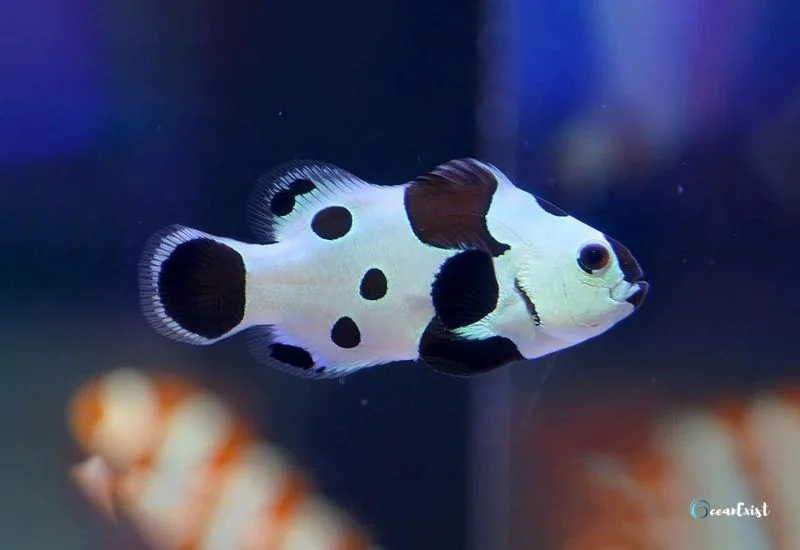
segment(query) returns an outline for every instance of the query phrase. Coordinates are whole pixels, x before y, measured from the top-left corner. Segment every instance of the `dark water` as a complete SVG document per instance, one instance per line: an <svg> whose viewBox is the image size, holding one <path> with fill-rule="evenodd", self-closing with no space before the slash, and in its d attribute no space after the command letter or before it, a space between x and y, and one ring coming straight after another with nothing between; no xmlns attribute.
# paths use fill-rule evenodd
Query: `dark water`
<svg viewBox="0 0 800 550"><path fill-rule="evenodd" d="M468 545L468 486L469 382L432 374L420 366L377 369L347 378L345 382L310 382L259 368L238 337L208 349L168 342L145 325L136 302L136 261L145 238L160 226L176 222L248 241L244 203L259 173L293 157L334 162L368 180L397 184L452 158L481 155L476 112L479 90L478 37L481 5L453 0L395 1L200 3L36 0L14 8L20 21L2 33L11 43L0 58L0 152L0 233L3 237L0 416L0 547L14 549L139 548L128 531L111 529L84 505L62 474L75 455L65 432L63 406L71 389L88 377L122 364L190 370L205 380L237 388L254 418L312 474L322 490L362 520L389 549L462 549ZM578 397L612 385L646 393L655 384L690 400L727 388L757 388L798 374L800 235L800 83L797 15L777 1L760 11L757 38L726 56L746 59L729 91L696 109L702 114L724 100L726 107L708 122L677 135L665 152L653 144L650 155L636 153L644 137L623 142L632 153L612 170L571 179L560 167L555 135L584 107L605 105L611 94L585 92L579 75L597 72L583 27L589 8L536 12L532 2L520 8L520 78L519 126L512 153L519 185L546 197L632 248L654 286L644 308L609 334L559 356L545 395ZM527 400L538 385L542 364L513 366L518 400ZM607 118L612 129L628 124L624 113Z"/></svg>

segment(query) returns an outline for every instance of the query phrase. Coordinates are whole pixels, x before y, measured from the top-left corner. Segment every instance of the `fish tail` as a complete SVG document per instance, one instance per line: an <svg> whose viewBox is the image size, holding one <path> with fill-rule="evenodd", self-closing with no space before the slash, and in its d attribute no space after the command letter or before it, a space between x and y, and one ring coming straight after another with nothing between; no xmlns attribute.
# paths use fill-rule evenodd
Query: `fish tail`
<svg viewBox="0 0 800 550"><path fill-rule="evenodd" d="M245 249L251 245L213 235L180 225L171 225L152 235L146 243L139 262L139 282L140 302L145 317L155 330L171 339L194 344L211 344L245 329L246 281Z"/></svg>

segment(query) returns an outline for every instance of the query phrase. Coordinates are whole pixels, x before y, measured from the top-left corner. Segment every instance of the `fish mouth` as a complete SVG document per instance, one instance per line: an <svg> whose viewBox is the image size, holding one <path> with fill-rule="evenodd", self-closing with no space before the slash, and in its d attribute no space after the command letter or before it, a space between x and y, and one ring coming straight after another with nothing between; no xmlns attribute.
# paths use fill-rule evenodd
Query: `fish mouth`
<svg viewBox="0 0 800 550"><path fill-rule="evenodd" d="M634 306L635 309L639 308L648 292L650 287L648 282L641 280L628 281L622 280L617 285L612 288L610 293L613 300L620 303L626 302Z"/></svg>
<svg viewBox="0 0 800 550"><path fill-rule="evenodd" d="M642 303L649 290L650 284L645 281L636 281L634 285L631 286L632 293L624 300L634 306L634 309L638 309Z"/></svg>
<svg viewBox="0 0 800 550"><path fill-rule="evenodd" d="M619 267L623 275L623 280L611 290L611 296L615 301L622 302L628 302L636 308L640 307L650 287L649 283L641 279L644 275L643 271L638 263L631 253L630 250L614 239L605 234L604 236L611 246L616 256Z"/></svg>

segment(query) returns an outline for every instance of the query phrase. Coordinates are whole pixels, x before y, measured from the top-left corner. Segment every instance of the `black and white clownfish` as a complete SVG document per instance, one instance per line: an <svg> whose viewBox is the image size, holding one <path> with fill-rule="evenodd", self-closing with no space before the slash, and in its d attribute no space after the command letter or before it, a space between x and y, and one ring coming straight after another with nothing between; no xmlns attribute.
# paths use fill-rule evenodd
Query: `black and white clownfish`
<svg viewBox="0 0 800 550"><path fill-rule="evenodd" d="M579 343L603 333L640 306L649 288L639 264L625 246L545 201L517 188L497 167L472 159L452 160L402 185L374 185L330 164L310 161L289 162L261 177L251 197L247 212L258 243L250 244L174 224L151 236L144 248L139 271L140 298L145 317L160 334L191 344L212 344L247 329L256 358L293 373L316 378L339 377L366 367L399 361L420 360L441 373L464 376L486 372L517 361L540 357Z"/></svg>

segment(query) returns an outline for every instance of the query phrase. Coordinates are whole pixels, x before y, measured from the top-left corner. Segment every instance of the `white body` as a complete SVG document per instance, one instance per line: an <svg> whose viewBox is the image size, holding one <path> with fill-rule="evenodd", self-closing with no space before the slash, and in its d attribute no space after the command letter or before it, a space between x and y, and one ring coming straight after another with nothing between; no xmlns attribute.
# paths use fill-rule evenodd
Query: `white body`
<svg viewBox="0 0 800 550"><path fill-rule="evenodd" d="M296 197L295 209L288 215L271 221L266 229L274 244L248 244L184 228L175 229L174 238L155 242L149 263L151 278L145 282L155 289L157 271L179 242L206 236L229 246L240 254L246 270L246 303L241 324L219 338L204 338L183 329L166 314L155 293L151 294L154 326L169 336L192 343L208 344L249 328L269 324L272 341L302 348L310 353L316 365L328 366L328 372L342 374L375 364L418 359L421 338L436 311L431 298L431 284L446 261L461 251L459 247L440 248L421 242L412 227L404 199L411 182L395 186L373 186L339 169L325 182L326 173L313 167L294 171L315 180L317 191ZM511 247L504 253L492 259L499 292L495 309L476 322L453 330L453 334L472 341L501 336L514 342L524 358L537 358L599 335L635 310L634 304L625 302L641 288L635 280L626 280L620 261L613 261L600 272L585 273L575 262L580 249L588 243L597 243L613 254L614 244L601 232L566 214L554 215L532 195L514 186L499 170L478 161L453 161L494 179L496 184L485 219L486 227L493 238ZM315 213L329 206L345 207L352 215L352 226L345 236L332 241L319 238L308 228ZM389 280L385 298L370 302L359 297L359 280L369 268L380 268ZM362 342L355 348L342 348L330 340L331 326L343 315L356 320ZM534 304L540 319L533 319L514 281ZM440 216L462 217L471 213L441 211Z"/></svg>

